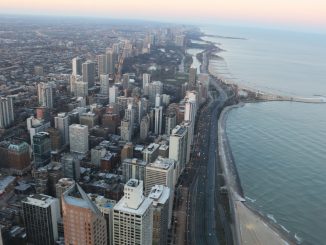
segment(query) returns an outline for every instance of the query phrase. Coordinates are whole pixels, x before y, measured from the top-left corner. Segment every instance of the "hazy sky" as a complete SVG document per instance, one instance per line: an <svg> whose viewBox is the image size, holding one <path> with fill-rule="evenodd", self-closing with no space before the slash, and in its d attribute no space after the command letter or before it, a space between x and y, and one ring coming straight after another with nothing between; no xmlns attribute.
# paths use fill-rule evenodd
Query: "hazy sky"
<svg viewBox="0 0 326 245"><path fill-rule="evenodd" d="M96 16L118 18L129 18L180 21L206 22L219 21L239 23L251 23L253 24L283 26L281 25L294 26L311 27L324 29L326 26L326 0L0 0L0 12L5 13L18 13L66 15L79 15Z"/></svg>

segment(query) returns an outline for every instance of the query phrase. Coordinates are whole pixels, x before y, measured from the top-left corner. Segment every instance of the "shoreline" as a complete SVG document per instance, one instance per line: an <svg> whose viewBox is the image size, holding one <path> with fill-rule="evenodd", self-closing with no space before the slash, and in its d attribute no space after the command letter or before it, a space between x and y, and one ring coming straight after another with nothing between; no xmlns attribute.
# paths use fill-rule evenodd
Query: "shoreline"
<svg viewBox="0 0 326 245"><path fill-rule="evenodd" d="M233 156L232 151L229 144L226 129L226 123L229 112L235 109L245 106L245 103L242 102L237 104L230 106L225 107L221 113L218 124L219 136L219 154L222 165L223 171L225 175L225 180L228 186L230 206L233 208L234 217L236 225L235 230L237 230L238 236L242 236L241 235L240 227L242 222L236 213L241 208L245 212L247 216L254 216L251 218L260 220L265 225L268 230L265 232L275 233L276 237L278 236L283 243L291 245L298 244L294 237L290 236L280 225L281 224L275 223L263 213L249 203L245 200L245 195L241 195L241 193L238 193L233 185L237 184L241 185L241 183L233 183L236 179L228 174L231 172L229 170L231 166L237 166L233 158L229 159L225 156L226 152L231 156ZM241 240L241 237L237 238Z"/></svg>
<svg viewBox="0 0 326 245"><path fill-rule="evenodd" d="M300 244L295 238L289 235L280 224L274 222L269 218L247 202L241 183L241 179L238 173L237 168L228 139L226 131L226 120L229 112L233 109L243 107L247 103L271 102L276 101L280 101L302 103L326 103L326 99L310 98L289 97L289 96L285 99L276 98L260 99L252 99L228 106L224 107L218 119L218 152L221 164L221 167L225 176L225 181L229 196L229 202L231 214L233 218L234 225L233 229L236 234L233 234L234 240L237 244L242 244L243 221L249 217L250 220L259 223L264 228L261 237L265 237L273 238L275 243L270 244L280 244L289 245ZM242 86L235 83L226 83L216 72L212 71L212 68L210 64L211 59L216 59L215 54L221 51L217 46L204 49L200 54L206 53L206 63L204 68L203 59L200 63L200 71L206 70L209 76L219 81L226 86L232 86L233 90L235 90L235 86L239 87ZM242 90L252 93L257 93L257 90L247 87L243 87ZM240 219L240 210L244 217ZM228 160L225 154L225 152L228 152ZM268 93L268 95L276 96L274 94ZM224 134L225 138L220 136ZM264 241L271 241L267 239Z"/></svg>

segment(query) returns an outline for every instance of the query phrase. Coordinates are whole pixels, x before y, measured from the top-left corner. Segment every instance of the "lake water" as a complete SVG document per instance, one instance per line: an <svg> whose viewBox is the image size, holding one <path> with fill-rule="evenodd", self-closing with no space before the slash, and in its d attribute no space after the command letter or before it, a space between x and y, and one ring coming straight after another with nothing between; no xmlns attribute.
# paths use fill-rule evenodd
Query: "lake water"
<svg viewBox="0 0 326 245"><path fill-rule="evenodd" d="M248 104L241 108L232 110L227 121L227 130L232 150L248 202L272 221L277 223L290 236L295 237L298 243L319 245L326 244L326 122L326 104L309 104L285 102L268 102L264 103ZM226 79L255 88L272 91L283 94L289 94L307 97L326 95L326 36L319 34L292 33L283 31L265 30L229 27L202 28L205 33L231 37L240 37L245 39L236 39L209 37L204 38L214 42L225 51L217 54L223 58L214 61L214 66L217 72Z"/></svg>

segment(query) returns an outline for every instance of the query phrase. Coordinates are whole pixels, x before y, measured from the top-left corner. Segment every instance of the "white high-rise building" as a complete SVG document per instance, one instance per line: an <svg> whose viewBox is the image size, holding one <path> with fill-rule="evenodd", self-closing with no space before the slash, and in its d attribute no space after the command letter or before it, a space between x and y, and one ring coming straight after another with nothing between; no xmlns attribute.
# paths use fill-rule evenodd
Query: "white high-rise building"
<svg viewBox="0 0 326 245"><path fill-rule="evenodd" d="M100 76L100 93L104 95L109 95L109 75L105 75L103 74L101 75Z"/></svg>
<svg viewBox="0 0 326 245"><path fill-rule="evenodd" d="M155 107L157 107L161 106L162 96L163 95L157 94L156 93L155 103Z"/></svg>
<svg viewBox="0 0 326 245"><path fill-rule="evenodd" d="M184 126L178 125L172 130L172 131L169 142L169 158L173 159L178 162L177 163L177 178L180 176L184 169L186 164L187 156L187 148L188 132L188 128Z"/></svg>
<svg viewBox="0 0 326 245"><path fill-rule="evenodd" d="M60 133L63 145L69 144L69 117L67 113L58 113L58 114L55 118L54 116L55 128L57 129L61 132Z"/></svg>
<svg viewBox="0 0 326 245"><path fill-rule="evenodd" d="M93 63L93 62L89 60L82 64L82 71L83 81L88 84L88 87L92 87L94 85L95 77L95 63Z"/></svg>
<svg viewBox="0 0 326 245"><path fill-rule="evenodd" d="M169 228L171 225L172 216L173 202L174 197L173 195L175 187L176 182L175 177L175 167L176 163L173 159L163 158L159 156L153 163L149 163L146 167L145 184L146 182L145 189L145 195L148 195L153 187L156 185L163 185L170 188L171 192L170 202L169 207Z"/></svg>
<svg viewBox="0 0 326 245"><path fill-rule="evenodd" d="M148 87L148 85L151 81L151 75L146 73L144 73L143 76L143 88L144 90L147 85Z"/></svg>
<svg viewBox="0 0 326 245"><path fill-rule="evenodd" d="M5 97L1 97L0 100L0 128L5 128L9 126L14 121L13 102L13 98L9 96Z"/></svg>
<svg viewBox="0 0 326 245"><path fill-rule="evenodd" d="M42 82L38 84L38 95L39 105L42 106L50 108L53 108L53 99L52 84Z"/></svg>
<svg viewBox="0 0 326 245"><path fill-rule="evenodd" d="M109 102L112 103L116 103L118 95L118 87L117 87L113 85L113 86L109 88Z"/></svg>
<svg viewBox="0 0 326 245"><path fill-rule="evenodd" d="M82 75L82 59L78 57L74 58L72 60L72 74L75 75Z"/></svg>
<svg viewBox="0 0 326 245"><path fill-rule="evenodd" d="M69 131L70 151L73 152L79 153L83 154L85 154L87 153L89 149L88 134L88 126L83 125L79 124L73 124L69 126Z"/></svg>
<svg viewBox="0 0 326 245"><path fill-rule="evenodd" d="M155 125L154 126L154 132L156 135L160 135L162 133L162 129L163 113L163 107L161 106L157 107L155 107L154 110L155 119L154 120Z"/></svg>
<svg viewBox="0 0 326 245"><path fill-rule="evenodd" d="M152 200L143 196L143 182L139 180L134 179L130 179L126 184L124 188L124 195L120 201L114 206L113 217L113 244L116 245L126 244L143 245L152 245L153 227L153 219Z"/></svg>

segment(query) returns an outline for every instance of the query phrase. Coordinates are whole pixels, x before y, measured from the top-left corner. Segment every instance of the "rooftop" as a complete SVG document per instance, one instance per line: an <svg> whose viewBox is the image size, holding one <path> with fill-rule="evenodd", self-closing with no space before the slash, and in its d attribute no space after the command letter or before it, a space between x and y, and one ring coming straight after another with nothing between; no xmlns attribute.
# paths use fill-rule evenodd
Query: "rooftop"
<svg viewBox="0 0 326 245"><path fill-rule="evenodd" d="M152 198L154 202L153 203L155 207L158 204L165 204L169 198L170 194L170 190L169 188L162 185L157 185L153 186L148 196L151 200Z"/></svg>
<svg viewBox="0 0 326 245"><path fill-rule="evenodd" d="M126 184L127 186L132 187L137 187L139 184L139 180L135 179L130 179Z"/></svg>
<svg viewBox="0 0 326 245"><path fill-rule="evenodd" d="M127 206L125 197L122 197L119 202L115 205L114 210L116 210L127 213L131 213L133 214L142 216L150 207L152 203L152 199L148 198L144 198L142 202L138 208L136 209L130 208Z"/></svg>
<svg viewBox="0 0 326 245"><path fill-rule="evenodd" d="M160 145L159 144L151 143L151 144L147 146L148 147L144 149L143 152L144 153L150 154L151 153L158 149Z"/></svg>
<svg viewBox="0 0 326 245"><path fill-rule="evenodd" d="M40 207L45 208L49 207L53 202L57 200L57 199L50 196L49 196L42 194L35 194L31 195L22 201L25 203Z"/></svg>
<svg viewBox="0 0 326 245"><path fill-rule="evenodd" d="M165 158L164 158L160 156L152 163L150 163L149 162L148 167L158 168L161 169L166 170L173 166L175 162L173 159Z"/></svg>

